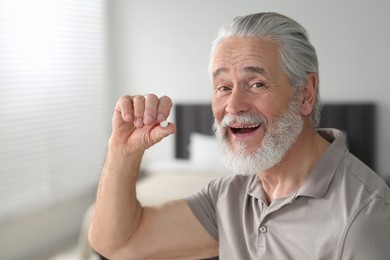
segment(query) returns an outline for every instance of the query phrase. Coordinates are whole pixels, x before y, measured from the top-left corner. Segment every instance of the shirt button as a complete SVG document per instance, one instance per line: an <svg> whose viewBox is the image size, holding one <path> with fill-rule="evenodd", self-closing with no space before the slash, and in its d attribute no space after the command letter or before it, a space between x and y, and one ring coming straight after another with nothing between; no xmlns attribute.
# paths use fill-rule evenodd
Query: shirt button
<svg viewBox="0 0 390 260"><path fill-rule="evenodd" d="M267 231L267 227L265 226L261 226L259 229L260 232L262 233L266 233Z"/></svg>

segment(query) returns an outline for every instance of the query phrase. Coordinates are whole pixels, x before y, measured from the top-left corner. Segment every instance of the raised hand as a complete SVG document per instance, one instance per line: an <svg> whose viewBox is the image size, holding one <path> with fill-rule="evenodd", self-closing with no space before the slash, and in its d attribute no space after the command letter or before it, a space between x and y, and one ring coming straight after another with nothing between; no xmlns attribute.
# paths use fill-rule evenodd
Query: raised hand
<svg viewBox="0 0 390 260"><path fill-rule="evenodd" d="M160 126L160 123L167 119L172 107L172 102L170 98L166 96L163 96L159 98L153 94L146 94L148 95L125 96L121 97L116 104L112 122L112 133L110 139L110 145L118 146L130 152L137 151L143 152L147 149L160 141L164 138L176 131L176 126L170 122L167 127Z"/></svg>

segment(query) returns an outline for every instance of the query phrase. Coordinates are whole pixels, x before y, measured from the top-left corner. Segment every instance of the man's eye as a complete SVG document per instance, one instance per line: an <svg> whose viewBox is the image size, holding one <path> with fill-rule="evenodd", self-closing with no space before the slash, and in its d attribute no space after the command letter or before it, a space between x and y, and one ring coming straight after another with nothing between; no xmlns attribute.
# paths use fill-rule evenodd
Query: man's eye
<svg viewBox="0 0 390 260"><path fill-rule="evenodd" d="M265 85L264 83L258 82L253 84L252 83L251 87L257 89L263 88Z"/></svg>
<svg viewBox="0 0 390 260"><path fill-rule="evenodd" d="M219 88L218 86L218 91L221 92L225 92L230 90L230 87L226 86L220 86Z"/></svg>

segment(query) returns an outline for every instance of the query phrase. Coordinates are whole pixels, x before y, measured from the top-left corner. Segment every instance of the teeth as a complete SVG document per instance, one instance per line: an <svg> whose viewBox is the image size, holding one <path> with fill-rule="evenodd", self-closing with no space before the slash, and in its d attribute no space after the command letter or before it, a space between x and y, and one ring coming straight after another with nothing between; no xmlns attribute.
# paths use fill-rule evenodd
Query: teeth
<svg viewBox="0 0 390 260"><path fill-rule="evenodd" d="M232 127L232 131L235 133L241 133L241 132L245 130L243 129L255 129L261 126L260 125L259 123L258 125L254 125L241 127L236 127L238 128Z"/></svg>
<svg viewBox="0 0 390 260"><path fill-rule="evenodd" d="M254 126L249 126L243 128L256 128L260 126L258 125L252 125Z"/></svg>
<svg viewBox="0 0 390 260"><path fill-rule="evenodd" d="M249 126L239 127L242 128L256 128L260 126L261 125L252 125L254 126Z"/></svg>

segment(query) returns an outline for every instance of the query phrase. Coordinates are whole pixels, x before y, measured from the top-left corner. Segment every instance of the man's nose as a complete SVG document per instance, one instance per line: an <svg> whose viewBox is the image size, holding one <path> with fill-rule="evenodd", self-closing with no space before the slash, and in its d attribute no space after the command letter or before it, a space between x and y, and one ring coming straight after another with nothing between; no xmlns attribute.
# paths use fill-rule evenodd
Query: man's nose
<svg viewBox="0 0 390 260"><path fill-rule="evenodd" d="M229 97L228 102L226 108L226 112L232 115L236 115L249 110L250 106L249 93L248 93L243 89L239 87L235 87L237 88L234 88Z"/></svg>

